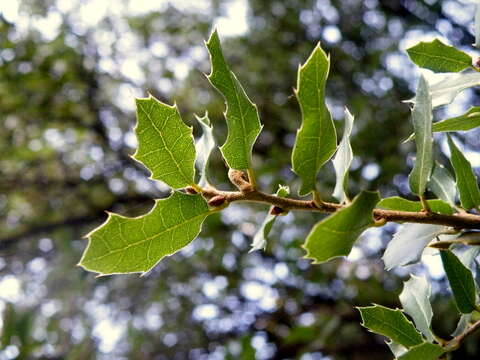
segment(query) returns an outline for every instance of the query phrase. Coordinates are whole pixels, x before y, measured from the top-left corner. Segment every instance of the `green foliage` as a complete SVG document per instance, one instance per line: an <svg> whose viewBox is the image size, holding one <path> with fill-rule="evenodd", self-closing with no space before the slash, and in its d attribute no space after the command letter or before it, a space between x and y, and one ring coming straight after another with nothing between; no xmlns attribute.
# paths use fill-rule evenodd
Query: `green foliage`
<svg viewBox="0 0 480 360"><path fill-rule="evenodd" d="M214 31L206 44L208 50L210 54L212 66L211 74L208 77L212 85L222 94L226 101L227 109L225 115L229 129L227 139L221 149L223 155L229 167L233 169L247 169L251 167L251 154L253 145L261 130L257 107L249 99L240 83L225 61L217 31Z"/></svg>
<svg viewBox="0 0 480 360"><path fill-rule="evenodd" d="M457 192L456 187L455 181L448 170L444 166L437 162L434 165L434 167L431 178L429 183L429 187L436 196L453 206L455 205L455 200Z"/></svg>
<svg viewBox="0 0 480 360"><path fill-rule="evenodd" d="M436 344L429 343L424 343L413 346L405 353L398 358L400 360L415 360L419 359L426 360L435 360L445 353L445 350L440 346Z"/></svg>
<svg viewBox="0 0 480 360"><path fill-rule="evenodd" d="M372 211L380 199L377 192L362 191L353 201L350 205L336 212L329 217L317 223L313 228L307 237L304 247L307 251L306 257L314 260L315 263L319 263L324 262L336 257L345 256L349 254L354 243L357 239L366 229L374 224L372 215Z"/></svg>
<svg viewBox="0 0 480 360"><path fill-rule="evenodd" d="M461 203L463 208L467 210L480 205L480 192L477 180L470 163L460 151L452 140L450 136L448 136L448 142L451 153L451 162L455 172L456 182L458 189Z"/></svg>
<svg viewBox="0 0 480 360"><path fill-rule="evenodd" d="M400 197L392 197L383 199L378 203L376 207L384 209L393 210L412 212L418 212L422 210L422 206L421 202L408 200ZM427 202L431 211L443 214L453 214L454 211L450 205L442 200L438 199L434 199L430 200L427 200Z"/></svg>
<svg viewBox="0 0 480 360"><path fill-rule="evenodd" d="M431 97L429 93L427 81L422 75L418 83L415 105L412 114L417 152L414 167L409 177L409 182L411 191L419 196L423 196L433 167L433 148L432 125L432 112Z"/></svg>
<svg viewBox="0 0 480 360"><path fill-rule="evenodd" d="M362 325L371 331L390 338L395 342L407 348L417 345L422 344L423 340L421 334L416 330L414 326L399 309L394 310L380 305L373 305L375 306L363 307L359 307L358 310L360 311L363 322Z"/></svg>
<svg viewBox="0 0 480 360"><path fill-rule="evenodd" d="M461 313L466 314L470 313L476 309L476 295L474 279L470 270L464 266L460 260L449 250L442 250L440 253L443 265L453 293L457 307Z"/></svg>
<svg viewBox="0 0 480 360"><path fill-rule="evenodd" d="M151 171L153 179L162 181L175 189L182 188L194 184L194 172L195 150L192 129L186 126L183 122L176 106L170 106L159 101L152 96L136 100L137 110L137 123L135 130L138 140L138 148L133 157L144 165Z"/></svg>
<svg viewBox="0 0 480 360"><path fill-rule="evenodd" d="M330 66L330 60L318 43L306 62L298 69L298 81L296 93L302 112L302 124L298 132L292 155L292 163L294 172L301 178L302 182L299 194L304 195L316 190L316 178L319 170L332 156L336 149L336 132L330 112L325 103L325 88Z"/></svg>
<svg viewBox="0 0 480 360"><path fill-rule="evenodd" d="M463 131L467 131L475 128L480 126L480 107L476 106L470 108L467 112L459 116L447 119L434 123L432 127L433 132L446 132Z"/></svg>
<svg viewBox="0 0 480 360"><path fill-rule="evenodd" d="M173 254L191 242L199 233L204 219L212 212L203 198L199 195L188 195L178 192L174 192L169 198L156 201L155 205L150 212L142 216L134 218L128 218L115 214L110 213L106 222L88 235L89 243L79 264L87 270L96 272L102 275L121 273L148 272L164 257Z"/></svg>
<svg viewBox="0 0 480 360"><path fill-rule="evenodd" d="M464 70L472 65L472 58L467 54L451 46L446 45L437 39L436 39L431 42L421 42L414 46L407 49L407 52L411 60L420 67L426 68L436 72L458 72Z"/></svg>

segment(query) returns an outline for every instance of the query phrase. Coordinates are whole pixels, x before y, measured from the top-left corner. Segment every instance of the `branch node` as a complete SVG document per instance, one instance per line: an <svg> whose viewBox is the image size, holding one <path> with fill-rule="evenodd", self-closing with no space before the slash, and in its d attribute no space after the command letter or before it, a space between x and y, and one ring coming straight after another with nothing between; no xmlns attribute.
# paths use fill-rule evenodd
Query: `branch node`
<svg viewBox="0 0 480 360"><path fill-rule="evenodd" d="M233 185L234 185L243 193L245 193L254 191L253 187L247 179L244 172L240 170L230 169L229 168L228 175L229 179Z"/></svg>

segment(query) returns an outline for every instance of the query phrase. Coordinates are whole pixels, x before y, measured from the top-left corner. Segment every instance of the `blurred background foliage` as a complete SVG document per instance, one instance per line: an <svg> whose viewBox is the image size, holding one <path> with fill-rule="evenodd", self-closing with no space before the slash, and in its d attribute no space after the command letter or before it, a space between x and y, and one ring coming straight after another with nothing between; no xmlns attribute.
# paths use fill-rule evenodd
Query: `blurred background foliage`
<svg viewBox="0 0 480 360"><path fill-rule="evenodd" d="M177 0L151 1L63 0L8 0L0 6L0 322L0 359L381 359L392 358L382 339L362 329L355 306L376 303L398 307L398 295L409 271L427 275L434 286L434 329L443 336L454 330L457 318L442 272L434 265L385 272L379 256L396 225L370 231L354 248L350 257L315 266L303 259L302 241L318 215L291 213L276 223L266 252L248 253L250 242L267 209L261 206L236 205L207 220L199 239L174 256L166 259L146 276L131 275L98 278L76 266L87 241L81 237L106 219L104 209L130 215L144 214L153 205L152 199L168 196L166 185L149 181L147 171L128 156L134 152L134 97L151 93L165 102L176 101L185 121L193 126L193 113L209 112L219 144L226 136L223 101L203 75L210 70L204 43L214 25L219 29L227 59L260 111L264 129L255 147L254 164L262 189L274 192L279 183L299 187L288 160L301 116L293 94L298 64L304 61L319 40L333 60L326 96L341 135L344 105L356 116L352 148L356 154L351 175L351 194L367 188L380 190L383 197L397 194L409 197L406 177L411 166L412 144L401 144L411 131L408 106L400 101L411 98L417 73L404 52L407 45L429 36L445 37L458 47L472 44L472 7L459 1L416 0ZM228 189L225 165L217 149L210 164L210 180L220 188ZM476 359L480 350L477 335L453 355L455 359ZM459 113L472 103L475 93L467 91L454 105L439 111L438 116ZM334 185L334 170L329 164L319 177L321 192L328 199ZM464 138L467 152L478 142L478 132ZM437 146L438 158L443 159L442 146Z"/></svg>

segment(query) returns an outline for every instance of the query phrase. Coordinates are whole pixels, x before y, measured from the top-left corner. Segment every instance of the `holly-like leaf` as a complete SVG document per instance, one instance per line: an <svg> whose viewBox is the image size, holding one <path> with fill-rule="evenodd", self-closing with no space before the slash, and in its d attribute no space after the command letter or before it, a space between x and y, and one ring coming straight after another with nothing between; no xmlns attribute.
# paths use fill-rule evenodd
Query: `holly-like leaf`
<svg viewBox="0 0 480 360"><path fill-rule="evenodd" d="M457 192L456 187L455 181L447 169L443 168L445 167L436 161L429 184L429 187L436 196L450 204L450 205L455 206L455 200Z"/></svg>
<svg viewBox="0 0 480 360"><path fill-rule="evenodd" d="M424 343L411 347L408 351L398 358L398 360L436 360L446 352L440 345L425 342Z"/></svg>
<svg viewBox="0 0 480 360"><path fill-rule="evenodd" d="M378 192L362 191L353 201L350 205L334 213L316 224L309 234L303 247L307 250L306 258L313 259L315 263L319 263L324 262L336 257L347 256L350 252L354 243L364 230L371 226L374 222L372 214L375 206L380 199Z"/></svg>
<svg viewBox="0 0 480 360"><path fill-rule="evenodd" d="M354 118L347 108L345 108L345 126L343 136L337 149L336 154L332 161L335 170L336 178L336 184L333 192L333 196L338 199L341 203L345 201L347 197L348 185L348 173L353 157L353 152L350 143L350 138L353 127Z"/></svg>
<svg viewBox="0 0 480 360"><path fill-rule="evenodd" d="M228 127L228 133L226 141L220 148L223 156L230 168L239 170L243 169L247 169L251 167L251 156L253 145L257 138L260 132L262 127L260 123L257 107L249 99L240 83L225 61L216 29L211 35L206 45L209 52L212 66L211 74L207 76L211 83L223 96L226 102L227 108L225 114Z"/></svg>
<svg viewBox="0 0 480 360"><path fill-rule="evenodd" d="M375 306L363 307L358 307L363 321L362 325L371 331L389 338L395 342L407 348L423 343L423 339L421 335L412 324L398 308L394 310L380 305L373 305Z"/></svg>
<svg viewBox="0 0 480 360"><path fill-rule="evenodd" d="M142 163L150 170L152 179L162 181L174 189L182 188L194 184L194 172L195 150L194 141L191 128L184 124L177 109L176 105L171 106L163 103L151 96L150 97L136 99L137 113L137 123L135 129L138 141L138 149L132 157Z"/></svg>
<svg viewBox="0 0 480 360"><path fill-rule="evenodd" d="M447 119L434 123L432 127L433 132L442 132L463 131L467 131L480 126L480 107L471 107L467 112L459 116Z"/></svg>
<svg viewBox="0 0 480 360"><path fill-rule="evenodd" d="M451 103L459 93L468 88L480 85L480 73L475 71L469 72L465 72L453 74L446 76L442 76L442 80L439 81L430 86L430 94L432 98L432 104L433 108Z"/></svg>
<svg viewBox="0 0 480 360"><path fill-rule="evenodd" d="M429 69L435 72L458 72L464 70L472 65L472 58L467 54L451 46L447 45L436 39L430 42L420 42L416 45L406 50L410 58L417 66Z"/></svg>
<svg viewBox="0 0 480 360"><path fill-rule="evenodd" d="M255 235L252 242L250 252L257 250L265 249L267 243L267 239L270 232L277 216L269 213L264 220L260 228ZM279 185L279 189L277 190L276 195L280 197L285 197L289 195L290 191L289 187L285 186ZM270 209L270 212L273 208L273 205Z"/></svg>
<svg viewBox="0 0 480 360"><path fill-rule="evenodd" d="M431 99L429 92L428 85L425 78L421 76L418 84L415 103L412 114L417 152L414 167L409 176L409 184L412 192L420 196L424 194L433 166L433 148L432 125L432 108Z"/></svg>
<svg viewBox="0 0 480 360"><path fill-rule="evenodd" d="M89 271L96 272L102 275L125 273L147 272L155 266L163 257L171 255L190 243L199 233L204 219L215 210L209 210L206 202L201 195L189 195L174 191L171 196L165 199L157 200L153 208L147 214L134 218L129 218L110 213L105 223L87 235L89 242L80 262L79 265Z"/></svg>
<svg viewBox="0 0 480 360"><path fill-rule="evenodd" d="M455 173L457 187L459 191L460 199L463 208L467 210L480 205L480 191L477 180L470 163L454 143L450 136L448 136L448 142L451 153L450 160L454 169Z"/></svg>
<svg viewBox="0 0 480 360"><path fill-rule="evenodd" d="M449 250L441 250L440 253L444 269L450 284L458 310L464 314L468 314L476 309L476 304L475 283L471 271L463 265L461 261Z"/></svg>
<svg viewBox="0 0 480 360"><path fill-rule="evenodd" d="M391 210L413 212L418 212L422 210L422 206L421 202L416 201L412 201L399 197L391 197L380 200L376 207L387 210ZM427 201L431 211L433 212L450 215L454 213L454 211L450 205L442 200L437 199L433 199Z"/></svg>
<svg viewBox="0 0 480 360"><path fill-rule="evenodd" d="M438 235L445 231L446 227L440 225L405 223L398 230L391 241L389 242L382 258L385 264L385 268L389 270L397 266L401 266L417 262L420 258L425 247Z"/></svg>
<svg viewBox="0 0 480 360"><path fill-rule="evenodd" d="M203 132L201 136L197 141L195 145L196 151L197 152L196 165L199 170L200 174L200 178L197 184L201 187L205 187L208 183L207 177L206 175L208 162L211 152L215 146L215 141L213 135L213 128L208 117L208 113L204 113L206 114L202 117L195 116L197 121L200 125Z"/></svg>
<svg viewBox="0 0 480 360"><path fill-rule="evenodd" d="M404 312L411 316L413 319L417 329L421 331L428 341L433 342L433 335L430 328L433 315L432 307L430 303L431 287L425 278L412 275L408 281L404 282L404 287L399 297L401 303L403 307Z"/></svg>
<svg viewBox="0 0 480 360"><path fill-rule="evenodd" d="M336 132L331 115L325 103L325 87L330 65L330 59L318 44L306 62L298 69L298 81L296 93L301 108L302 116L302 125L298 131L292 155L292 163L294 172L301 177L302 183L299 192L300 195L305 195L315 190L316 177L320 167L330 159L334 153L337 147Z"/></svg>

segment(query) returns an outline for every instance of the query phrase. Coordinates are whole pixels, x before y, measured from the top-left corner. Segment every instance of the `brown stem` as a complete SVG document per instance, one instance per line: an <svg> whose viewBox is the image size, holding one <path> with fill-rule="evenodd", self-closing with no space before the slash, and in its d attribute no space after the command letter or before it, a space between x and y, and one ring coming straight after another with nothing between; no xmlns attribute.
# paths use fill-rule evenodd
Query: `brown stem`
<svg viewBox="0 0 480 360"><path fill-rule="evenodd" d="M452 351L458 348L463 342L466 338L472 334L477 330L480 328L480 320L474 323L461 334L455 337L446 344L445 349L448 352Z"/></svg>
<svg viewBox="0 0 480 360"><path fill-rule="evenodd" d="M201 193L208 199L218 195L224 195L227 202L243 201L263 203L280 207L286 211L295 210L304 210L331 213L336 211L346 206L340 204L323 202L318 206L311 200L303 200L279 197L275 195L267 194L257 190L253 190L249 192L231 191L222 191L212 188L205 188ZM376 221L420 223L430 224L443 225L460 229L480 229L480 215L465 213L460 213L449 215L423 211L417 212L412 212L378 209L374 209L373 214Z"/></svg>

